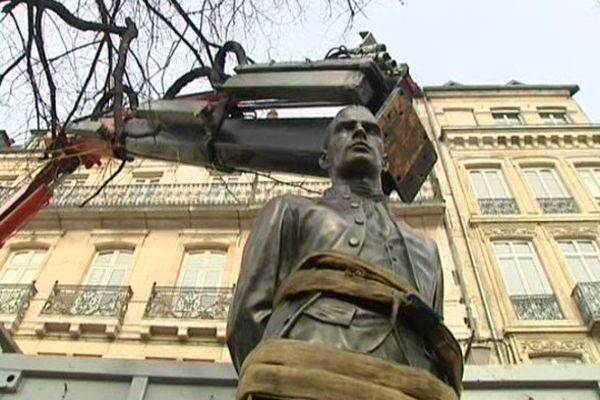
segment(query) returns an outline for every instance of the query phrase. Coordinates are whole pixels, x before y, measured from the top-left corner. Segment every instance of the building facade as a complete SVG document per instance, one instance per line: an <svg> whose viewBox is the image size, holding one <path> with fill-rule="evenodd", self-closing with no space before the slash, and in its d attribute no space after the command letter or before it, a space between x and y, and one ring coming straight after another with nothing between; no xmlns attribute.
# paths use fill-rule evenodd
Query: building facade
<svg viewBox="0 0 600 400"><path fill-rule="evenodd" d="M403 204L396 196L389 199L394 214L436 241L440 249L445 283L445 321L461 343L467 360L466 393L476 399L481 381L494 387L489 371L517 380L512 368L519 367L532 383L551 365L560 364L580 388L595 382L581 376L593 376L600 363L600 126L591 123L573 99L577 86L533 86L514 81L498 86L468 86L450 82L444 86L426 87L415 105L440 158L413 204ZM117 166L109 163L101 168L78 171L57 188L51 204L0 249L0 318L25 355L68 356L113 359L178 361L175 365L231 362L224 342L226 315L238 274L244 244L256 213L270 198L287 192L317 197L329 184L324 179L276 174L229 174L185 165L138 159L131 163L104 190L82 207ZM0 182L3 199L31 176L40 165L35 139L26 149L0 153Z"/></svg>

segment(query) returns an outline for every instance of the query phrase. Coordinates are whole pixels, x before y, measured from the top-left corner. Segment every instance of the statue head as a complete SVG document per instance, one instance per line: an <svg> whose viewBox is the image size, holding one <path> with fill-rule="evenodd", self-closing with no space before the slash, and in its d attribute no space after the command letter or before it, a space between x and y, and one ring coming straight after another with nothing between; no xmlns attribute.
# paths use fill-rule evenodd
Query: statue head
<svg viewBox="0 0 600 400"><path fill-rule="evenodd" d="M366 108L362 106L348 106L339 111L327 128L323 147L323 151L319 161L320 166L328 171L331 178L358 179L370 178L379 179L381 172L387 168L387 158L384 152L384 145L382 133L373 114Z"/></svg>

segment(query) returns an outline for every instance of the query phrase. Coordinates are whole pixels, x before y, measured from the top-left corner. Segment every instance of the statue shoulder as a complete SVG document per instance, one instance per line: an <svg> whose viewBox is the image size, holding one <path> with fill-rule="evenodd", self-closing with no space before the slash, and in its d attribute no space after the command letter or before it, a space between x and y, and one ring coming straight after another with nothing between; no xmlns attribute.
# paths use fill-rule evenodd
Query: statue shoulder
<svg viewBox="0 0 600 400"><path fill-rule="evenodd" d="M432 252L437 253L438 251L438 246L436 242L432 239L403 221L397 221L397 223L402 232L405 236L409 236L412 241L419 242L423 244L425 248Z"/></svg>
<svg viewBox="0 0 600 400"><path fill-rule="evenodd" d="M302 208L311 206L315 204L315 199L303 196L290 194L283 195L277 196L268 201L266 205L262 208L265 210L296 210Z"/></svg>

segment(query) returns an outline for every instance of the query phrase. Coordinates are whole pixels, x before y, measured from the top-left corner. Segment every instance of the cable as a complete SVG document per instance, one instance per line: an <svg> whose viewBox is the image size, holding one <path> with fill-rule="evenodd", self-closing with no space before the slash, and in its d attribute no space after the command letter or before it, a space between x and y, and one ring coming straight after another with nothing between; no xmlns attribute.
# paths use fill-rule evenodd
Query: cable
<svg viewBox="0 0 600 400"><path fill-rule="evenodd" d="M103 189L122 171L126 163L126 159L122 159L121 163L117 169L95 192L82 203L79 205L79 209L83 207L97 196L98 196Z"/></svg>

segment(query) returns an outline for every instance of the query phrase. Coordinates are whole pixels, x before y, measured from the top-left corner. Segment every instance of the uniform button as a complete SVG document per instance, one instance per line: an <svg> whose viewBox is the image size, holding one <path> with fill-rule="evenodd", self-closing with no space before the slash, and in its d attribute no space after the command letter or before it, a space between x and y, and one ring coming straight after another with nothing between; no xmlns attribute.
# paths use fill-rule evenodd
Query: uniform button
<svg viewBox="0 0 600 400"><path fill-rule="evenodd" d="M351 202L350 205L353 208L357 208L359 207L359 203L355 202Z"/></svg>
<svg viewBox="0 0 600 400"><path fill-rule="evenodd" d="M357 238L353 237L351 237L348 241L348 244L349 242L350 246L355 247L359 244L359 240Z"/></svg>
<svg viewBox="0 0 600 400"><path fill-rule="evenodd" d="M356 219L354 220L356 224L360 225L364 224L365 221L363 217L362 216L358 216L354 218Z"/></svg>
<svg viewBox="0 0 600 400"><path fill-rule="evenodd" d="M344 194L342 197L344 198L342 199L348 200L352 197L348 194Z"/></svg>

